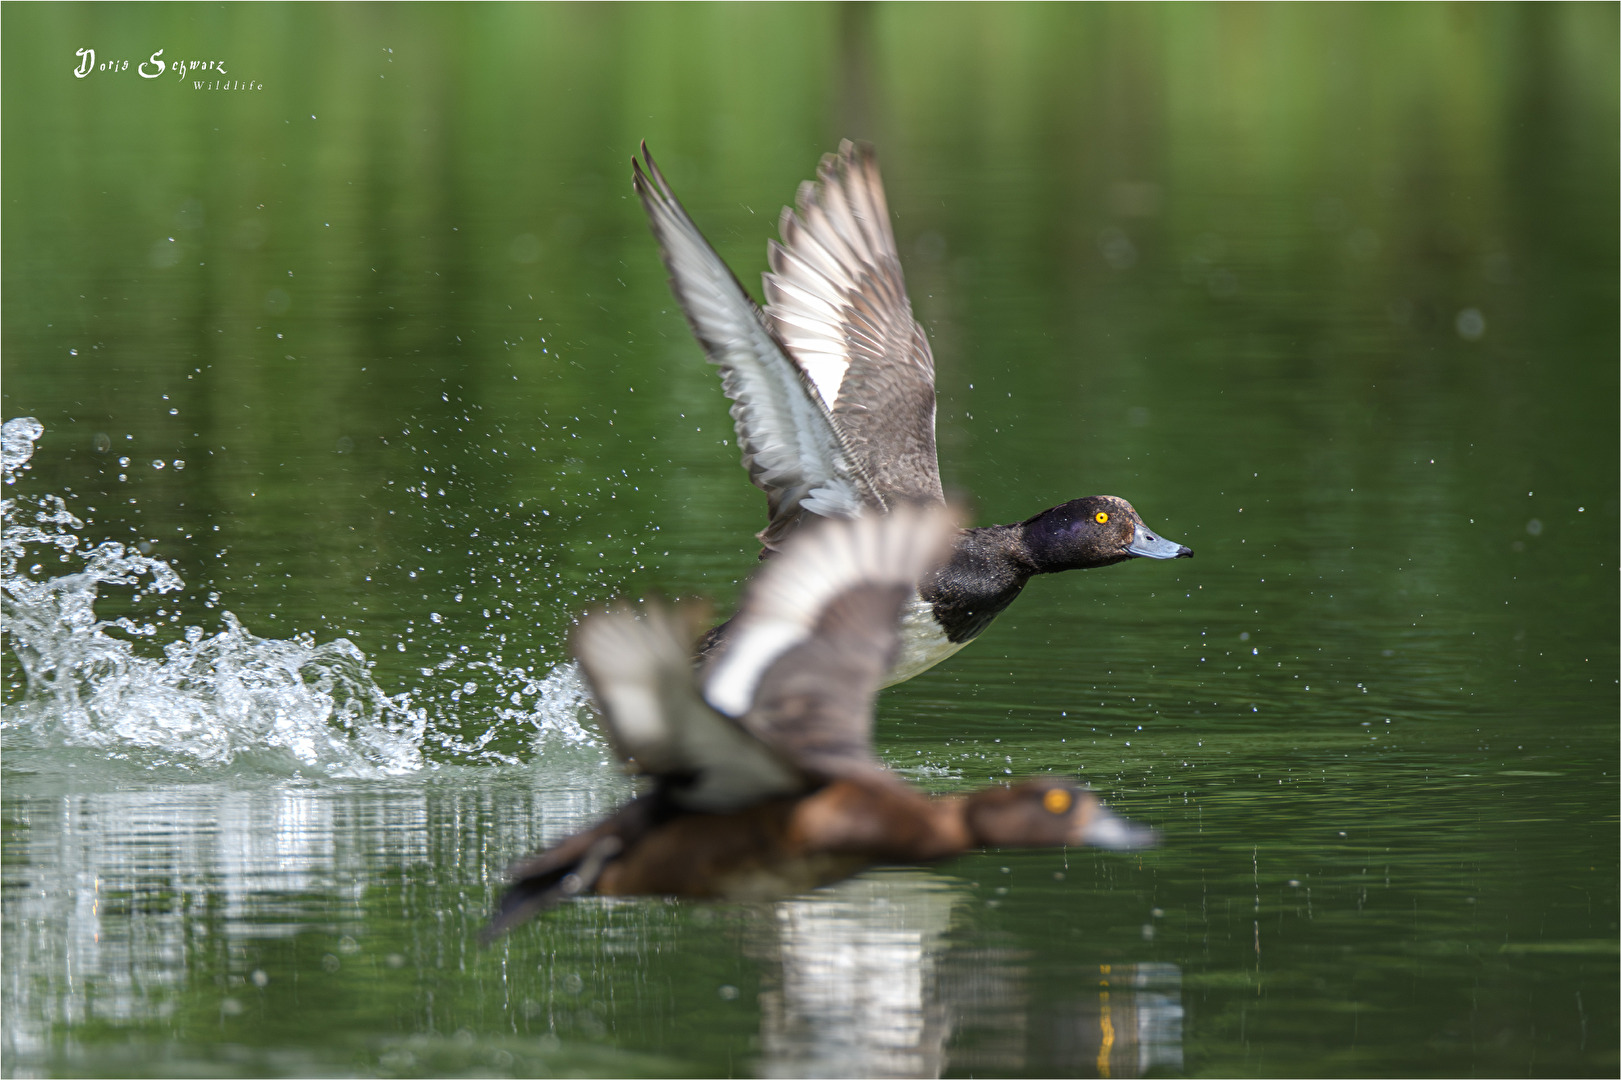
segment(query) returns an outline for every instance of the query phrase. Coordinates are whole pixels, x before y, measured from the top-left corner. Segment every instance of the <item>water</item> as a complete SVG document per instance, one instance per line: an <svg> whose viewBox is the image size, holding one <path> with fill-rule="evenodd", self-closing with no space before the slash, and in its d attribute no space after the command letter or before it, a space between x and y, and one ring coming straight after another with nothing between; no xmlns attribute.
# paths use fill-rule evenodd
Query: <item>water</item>
<svg viewBox="0 0 1621 1080"><path fill-rule="evenodd" d="M68 8L7 8L1 121L5 510L0 1069L10 1075L1611 1074L1617 1069L1616 32L1614 9L793 8L743 10L232 8L207 17L158 6L83 21ZM1152 853L982 852L928 868L881 868L821 892L756 906L586 899L484 950L475 943L508 859L567 834L627 797L567 658L572 619L592 605L654 589L730 603L753 562L763 502L742 478L724 401L671 302L627 176L640 137L744 282L754 282L777 208L841 135L877 142L913 299L938 358L942 471L985 521L1011 521L1078 494L1118 493L1196 558L1040 579L973 647L879 700L879 754L916 783L940 793L1050 770L1081 776L1166 838ZM216 57L264 91L215 94L126 71L73 78L76 48L142 59Z"/></svg>

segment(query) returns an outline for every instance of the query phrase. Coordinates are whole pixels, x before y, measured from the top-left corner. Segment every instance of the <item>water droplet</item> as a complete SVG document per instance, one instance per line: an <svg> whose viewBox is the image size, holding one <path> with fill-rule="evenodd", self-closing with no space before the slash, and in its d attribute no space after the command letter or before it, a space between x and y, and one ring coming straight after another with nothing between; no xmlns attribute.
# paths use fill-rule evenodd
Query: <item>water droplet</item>
<svg viewBox="0 0 1621 1080"><path fill-rule="evenodd" d="M1458 313L1455 320L1456 331L1460 337L1467 341L1477 341L1484 335L1486 328L1486 322L1481 312L1474 308L1465 308Z"/></svg>

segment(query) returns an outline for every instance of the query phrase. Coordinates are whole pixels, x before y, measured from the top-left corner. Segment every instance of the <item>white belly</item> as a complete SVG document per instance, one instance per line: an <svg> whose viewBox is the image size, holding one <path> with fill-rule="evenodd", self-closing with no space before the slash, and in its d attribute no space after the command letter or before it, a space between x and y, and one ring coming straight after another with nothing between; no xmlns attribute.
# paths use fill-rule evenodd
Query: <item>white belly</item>
<svg viewBox="0 0 1621 1080"><path fill-rule="evenodd" d="M899 627L901 642L900 652L883 685L890 686L910 679L962 649L968 642L953 643L947 637L943 628L934 616L931 605L914 593L903 608Z"/></svg>

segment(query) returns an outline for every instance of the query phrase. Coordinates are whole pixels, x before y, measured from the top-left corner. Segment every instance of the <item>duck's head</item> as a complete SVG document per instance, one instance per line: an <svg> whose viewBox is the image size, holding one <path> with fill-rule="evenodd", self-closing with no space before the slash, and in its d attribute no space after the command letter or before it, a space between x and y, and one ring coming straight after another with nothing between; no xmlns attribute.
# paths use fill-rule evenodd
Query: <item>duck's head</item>
<svg viewBox="0 0 1621 1080"><path fill-rule="evenodd" d="M1031 558L1039 573L1104 566L1134 558L1170 559L1192 557L1193 549L1160 537L1145 525L1135 509L1126 500L1112 496L1093 496L1068 502L1042 512L1024 523L1024 539Z"/></svg>
<svg viewBox="0 0 1621 1080"><path fill-rule="evenodd" d="M1010 787L990 787L968 796L964 817L977 845L987 847L1039 847L1087 845L1117 850L1150 847L1158 841L1156 831L1112 814L1092 792L1061 776L1028 780Z"/></svg>

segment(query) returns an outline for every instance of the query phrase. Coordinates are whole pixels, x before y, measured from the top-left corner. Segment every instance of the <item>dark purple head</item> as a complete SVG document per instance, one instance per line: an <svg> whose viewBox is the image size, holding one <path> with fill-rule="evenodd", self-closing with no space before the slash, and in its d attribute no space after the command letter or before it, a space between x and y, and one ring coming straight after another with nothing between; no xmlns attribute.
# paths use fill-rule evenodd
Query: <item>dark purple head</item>
<svg viewBox="0 0 1621 1080"><path fill-rule="evenodd" d="M1064 503L1035 516L1024 523L1024 539L1031 557L1040 573L1103 566L1138 557L1164 559L1192 557L1191 548L1161 538L1148 528L1128 501L1112 496L1093 496Z"/></svg>
<svg viewBox="0 0 1621 1080"><path fill-rule="evenodd" d="M969 795L965 809L965 820L976 845L986 847L1015 847L1094 846L1115 849L1133 849L1153 846L1158 839L1155 831L1115 815L1090 791L1061 776L1028 780L1011 787L989 787Z"/></svg>

